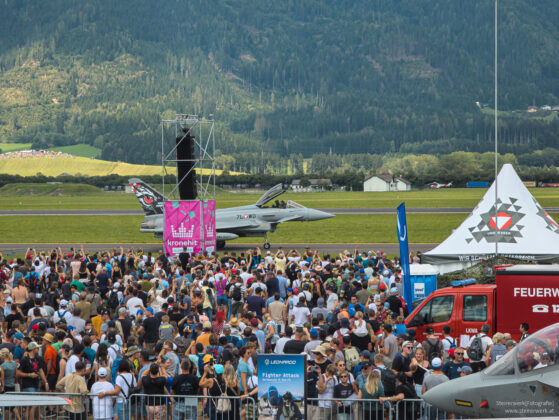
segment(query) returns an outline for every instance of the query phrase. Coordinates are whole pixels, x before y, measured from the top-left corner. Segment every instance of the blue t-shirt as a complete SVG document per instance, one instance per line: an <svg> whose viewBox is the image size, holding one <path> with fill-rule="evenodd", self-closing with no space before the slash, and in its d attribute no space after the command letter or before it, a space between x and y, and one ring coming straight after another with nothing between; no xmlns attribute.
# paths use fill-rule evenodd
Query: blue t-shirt
<svg viewBox="0 0 559 420"><path fill-rule="evenodd" d="M395 329L394 333L396 336L400 334L407 334L407 329L405 325L406 324L396 324L394 325Z"/></svg>
<svg viewBox="0 0 559 420"><path fill-rule="evenodd" d="M242 381L241 374L243 373L247 373L246 379L248 383L248 379L253 375L253 372L249 365L243 360L241 359L239 362L237 370L238 378L239 382L241 386L241 392L245 392Z"/></svg>
<svg viewBox="0 0 559 420"><path fill-rule="evenodd" d="M19 360L23 357L24 353L24 350L18 345L17 345L14 350L14 360Z"/></svg>

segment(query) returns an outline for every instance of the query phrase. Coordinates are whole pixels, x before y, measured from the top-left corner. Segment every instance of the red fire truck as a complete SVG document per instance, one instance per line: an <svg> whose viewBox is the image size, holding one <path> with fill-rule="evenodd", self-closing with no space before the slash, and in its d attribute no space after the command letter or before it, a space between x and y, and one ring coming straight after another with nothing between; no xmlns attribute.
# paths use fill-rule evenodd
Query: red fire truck
<svg viewBox="0 0 559 420"><path fill-rule="evenodd" d="M452 328L452 334L459 342L478 333L483 324L490 324L490 337L496 332L509 332L516 341L520 338L519 326L523 322L527 322L532 332L559 321L559 265L509 265L511 266L496 266L495 284L487 285L476 284L476 279L470 279L455 281L448 287L438 289L426 298L405 320L406 327L415 329L417 340L423 341L426 327L433 326L436 335L442 335L442 329L446 324Z"/></svg>

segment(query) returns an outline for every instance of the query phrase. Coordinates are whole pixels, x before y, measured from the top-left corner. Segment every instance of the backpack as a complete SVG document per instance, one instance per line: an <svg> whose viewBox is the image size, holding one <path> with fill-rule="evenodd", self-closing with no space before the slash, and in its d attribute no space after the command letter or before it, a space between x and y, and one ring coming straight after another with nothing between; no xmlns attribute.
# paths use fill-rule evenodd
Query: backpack
<svg viewBox="0 0 559 420"><path fill-rule="evenodd" d="M480 335L482 336L477 335L473 340L472 343L467 351L469 357L471 361L481 361L483 357L484 352L483 351L482 338L486 335Z"/></svg>
<svg viewBox="0 0 559 420"><path fill-rule="evenodd" d="M432 339L427 339L428 343L429 343L428 360L430 363L434 358L438 357L442 357L439 350L439 346L441 343L439 339L436 339L436 341L434 345L431 340Z"/></svg>
<svg viewBox="0 0 559 420"><path fill-rule="evenodd" d="M108 307L111 309L115 309L119 306L118 292L111 291L108 301Z"/></svg>
<svg viewBox="0 0 559 420"><path fill-rule="evenodd" d="M29 276L27 283L27 287L28 286L30 291L34 291L38 289L38 282L39 280L37 275L35 272L31 272L30 271Z"/></svg>
<svg viewBox="0 0 559 420"><path fill-rule="evenodd" d="M116 356L115 360L123 359L124 357L124 356L121 350L120 346L116 345L113 344L108 347L113 350L115 352Z"/></svg>
<svg viewBox="0 0 559 420"><path fill-rule="evenodd" d="M237 302L240 302L242 299L242 286L235 285L234 287L233 285L232 295L232 299Z"/></svg>
<svg viewBox="0 0 559 420"><path fill-rule="evenodd" d="M452 339L454 340L452 342L447 336L445 339L450 345L449 349L455 349L457 347L456 344L456 339Z"/></svg>
<svg viewBox="0 0 559 420"><path fill-rule="evenodd" d="M355 346L351 346L344 349L343 352L347 370L351 373L359 363L360 361L360 357L359 352Z"/></svg>
<svg viewBox="0 0 559 420"><path fill-rule="evenodd" d="M133 383L135 382L134 386L130 386L133 385L129 383L128 382L123 375L119 375L123 380L128 387L128 395L124 395L125 399L130 399L133 395L137 394L141 394L141 387L138 387L138 383L133 374L132 377L132 383Z"/></svg>
<svg viewBox="0 0 559 420"><path fill-rule="evenodd" d="M57 272L55 271L51 271L48 275L47 277L49 284L53 284L51 283L55 281L58 282L59 280L59 276Z"/></svg>
<svg viewBox="0 0 559 420"><path fill-rule="evenodd" d="M121 357L115 359L113 362L111 369L111 378L113 385L116 383L116 379L118 375L118 370L119 364L121 360L128 360L131 365L131 363L125 356L121 354Z"/></svg>
<svg viewBox="0 0 559 420"><path fill-rule="evenodd" d="M60 321L65 320L65 318L64 318L66 313L68 313L68 311L64 310L64 311L61 316L60 311L61 310L57 310L56 312L60 319Z"/></svg>
<svg viewBox="0 0 559 420"><path fill-rule="evenodd" d="M349 292L350 290L349 283L344 281L344 282L341 283L339 289L339 297L341 300L345 300L349 299Z"/></svg>
<svg viewBox="0 0 559 420"><path fill-rule="evenodd" d="M306 279L302 282L301 287L303 289L305 289L304 285L308 285L308 291L312 293L313 293L314 287L314 283L309 280Z"/></svg>
<svg viewBox="0 0 559 420"><path fill-rule="evenodd" d="M395 395L396 389L396 377L392 370L384 368L385 369L380 369L381 373L381 380L384 390L386 396L391 396Z"/></svg>

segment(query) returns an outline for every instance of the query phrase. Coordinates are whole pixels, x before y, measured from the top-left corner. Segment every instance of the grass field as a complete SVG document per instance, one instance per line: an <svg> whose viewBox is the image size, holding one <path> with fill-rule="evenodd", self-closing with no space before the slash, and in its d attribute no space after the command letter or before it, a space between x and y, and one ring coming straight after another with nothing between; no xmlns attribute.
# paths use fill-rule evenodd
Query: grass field
<svg viewBox="0 0 559 420"><path fill-rule="evenodd" d="M404 201L407 208L430 207L474 207L486 191L485 189L457 189L410 191L412 192L385 192L381 193L349 192L291 193L284 194L280 198L286 201L293 200L305 206L313 208L377 208L381 207L394 208ZM0 210L21 209L128 209L140 209L139 205L134 195L130 194L111 192L101 192L97 195L70 197L37 197L15 193L8 199L0 201ZM220 191L216 193L216 208L224 208L233 207L255 203L259 196L258 194L234 193ZM543 207L559 207L559 189L545 188L536 188L529 190Z"/></svg>
<svg viewBox="0 0 559 420"><path fill-rule="evenodd" d="M158 241L150 234L139 233L139 226L144 217L138 216L113 216L109 217L87 216L16 216L14 217L0 217L0 229L3 243L153 243ZM396 243L396 215L339 215L332 219L309 223L286 223L279 226L277 231L268 236L271 243L345 243L349 244L368 243ZM467 216L459 214L408 214L409 243L439 243L451 234ZM241 238L233 243L258 243L261 238ZM551 214L556 219L558 214Z"/></svg>
<svg viewBox="0 0 559 420"><path fill-rule="evenodd" d="M77 144L79 145L64 146L58 147L54 147L48 150L70 154L74 156L77 156L89 158L95 158L101 155L102 150L93 146L85 144Z"/></svg>
<svg viewBox="0 0 559 420"><path fill-rule="evenodd" d="M139 165L120 162L105 161L83 157L65 158L51 158L35 157L37 158L13 159L0 160L0 173L25 176L33 176L40 173L46 176L56 177L62 174L78 175L99 176L117 175L126 176L161 175L161 166L153 165ZM216 171L219 175L222 171Z"/></svg>
<svg viewBox="0 0 559 420"><path fill-rule="evenodd" d="M4 153L15 151L24 150L28 150L30 149L32 144L30 143L0 143L0 150Z"/></svg>

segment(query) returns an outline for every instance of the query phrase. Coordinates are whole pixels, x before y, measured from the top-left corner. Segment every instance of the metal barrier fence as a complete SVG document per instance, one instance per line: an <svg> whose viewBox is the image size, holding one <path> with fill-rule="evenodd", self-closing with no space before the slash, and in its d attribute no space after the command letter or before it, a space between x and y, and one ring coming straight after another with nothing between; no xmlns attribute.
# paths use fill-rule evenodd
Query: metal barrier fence
<svg viewBox="0 0 559 420"><path fill-rule="evenodd" d="M412 399L402 400L395 402L382 402L377 399L359 399L350 397L344 400L336 399L314 398L306 398L307 417L312 420L318 419L323 420L431 420L445 419L448 417L447 413L440 411L436 408L427 404L421 399Z"/></svg>
<svg viewBox="0 0 559 420"><path fill-rule="evenodd" d="M60 393L6 393L12 395L15 401L32 406L0 407L0 420L75 420L101 420L119 418L119 420L191 420L199 419L220 420L256 420L258 416L258 402L251 398L242 399L234 396L192 396L132 394L129 399L108 396L101 399L92 393L87 395ZM318 398L309 398L305 399L307 419L316 420L435 420L448 418L448 414L425 403L422 399L402 400L392 403L383 403L376 399L367 400L351 397L346 400ZM72 404L62 405L67 404L66 399Z"/></svg>
<svg viewBox="0 0 559 420"><path fill-rule="evenodd" d="M125 402L122 418L119 411L119 419L126 420L193 420L207 418L211 420L256 420L258 415L254 398L243 398L236 396L202 396L162 395L134 394Z"/></svg>

